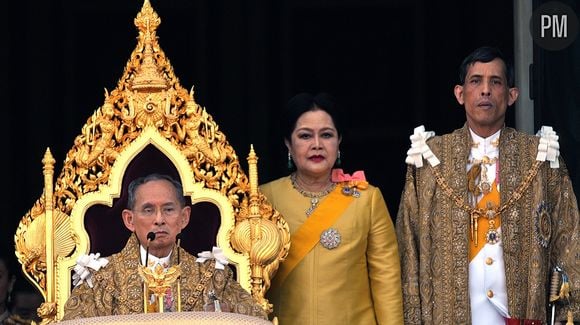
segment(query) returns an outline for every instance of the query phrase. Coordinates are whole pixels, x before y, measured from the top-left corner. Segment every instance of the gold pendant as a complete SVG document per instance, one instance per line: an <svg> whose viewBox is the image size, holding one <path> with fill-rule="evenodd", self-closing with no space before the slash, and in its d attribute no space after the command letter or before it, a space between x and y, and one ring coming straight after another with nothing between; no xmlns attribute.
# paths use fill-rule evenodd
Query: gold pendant
<svg viewBox="0 0 580 325"><path fill-rule="evenodd" d="M311 203L311 206L306 210L305 214L308 216L310 216L316 208L319 202L319 198L315 197L314 197L310 199Z"/></svg>
<svg viewBox="0 0 580 325"><path fill-rule="evenodd" d="M493 206L489 201L488 203L488 210L486 210L485 215L488 219L489 221L490 219L490 225L494 218L495 218L496 212L493 208Z"/></svg>

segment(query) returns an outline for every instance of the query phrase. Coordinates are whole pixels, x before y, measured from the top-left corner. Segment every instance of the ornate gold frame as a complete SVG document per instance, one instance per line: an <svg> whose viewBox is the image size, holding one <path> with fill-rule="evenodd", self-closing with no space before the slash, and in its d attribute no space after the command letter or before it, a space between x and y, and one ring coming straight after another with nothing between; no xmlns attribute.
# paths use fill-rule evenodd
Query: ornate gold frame
<svg viewBox="0 0 580 325"><path fill-rule="evenodd" d="M221 216L221 224L216 241L228 258L237 268L238 281L251 293L266 311L271 312L273 308L264 296L280 263L287 255L290 243L289 227L279 213L275 211L258 190L257 157L251 146L248 158L249 178L241 169L237 155L210 115L195 102L193 90L188 92L180 85L167 58L157 42L156 30L161 21L147 0L134 20L139 32L138 42L115 89L111 93L105 92L104 104L88 119L67 155L60 175L53 185L55 159L48 148L43 160L44 188L43 194L23 217L15 234L16 253L25 274L40 290L46 300L38 311L45 324L63 319L64 305L71 291L71 272L79 256L90 251L90 240L84 225L84 216L88 209L95 204L112 205L114 199L120 197L123 176L130 162L148 145L152 145L168 157L179 173L186 195L191 196L192 203L207 201L217 205Z"/></svg>

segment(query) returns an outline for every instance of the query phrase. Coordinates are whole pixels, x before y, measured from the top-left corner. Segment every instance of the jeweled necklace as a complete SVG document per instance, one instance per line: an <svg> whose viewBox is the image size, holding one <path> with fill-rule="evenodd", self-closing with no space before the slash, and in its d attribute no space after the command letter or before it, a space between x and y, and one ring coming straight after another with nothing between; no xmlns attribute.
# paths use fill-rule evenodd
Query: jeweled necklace
<svg viewBox="0 0 580 325"><path fill-rule="evenodd" d="M297 190L300 194L306 197L310 198L310 206L305 212L307 216L311 215L318 205L320 201L320 198L325 196L332 192L336 186L336 183L330 183L323 191L319 192L310 192L303 189L301 187L297 182L297 178L296 173L291 173L291 181L293 188Z"/></svg>

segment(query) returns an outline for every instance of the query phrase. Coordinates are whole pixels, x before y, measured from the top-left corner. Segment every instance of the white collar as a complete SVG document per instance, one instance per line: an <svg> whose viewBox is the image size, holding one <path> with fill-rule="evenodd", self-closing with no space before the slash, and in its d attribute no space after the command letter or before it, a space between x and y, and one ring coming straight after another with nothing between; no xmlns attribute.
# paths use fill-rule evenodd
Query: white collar
<svg viewBox="0 0 580 325"><path fill-rule="evenodd" d="M484 138L478 135L470 128L469 130L472 138L473 144L471 148L471 156L476 159L481 159L484 155L490 158L494 158L499 156L499 150L498 146L501 129L492 135L486 138Z"/></svg>
<svg viewBox="0 0 580 325"><path fill-rule="evenodd" d="M170 258L172 253L170 250L170 252L167 256L159 258L151 254L149 254L148 261L149 266L153 267L154 266L158 264L162 265L165 268L169 267L170 263ZM140 253L141 265L144 265L145 263L147 252L145 248L141 245L140 246Z"/></svg>

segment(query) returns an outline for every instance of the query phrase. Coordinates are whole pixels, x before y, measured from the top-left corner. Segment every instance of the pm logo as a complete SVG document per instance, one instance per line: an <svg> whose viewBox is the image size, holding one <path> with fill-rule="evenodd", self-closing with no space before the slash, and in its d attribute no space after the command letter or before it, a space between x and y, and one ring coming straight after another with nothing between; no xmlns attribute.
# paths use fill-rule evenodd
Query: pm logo
<svg viewBox="0 0 580 325"><path fill-rule="evenodd" d="M567 5L561 2L555 1L550 1L536 8L533 13L530 26L533 40L539 46L547 50L555 51L564 49L574 42L578 34L579 28L579 23L578 18L574 11Z"/></svg>

